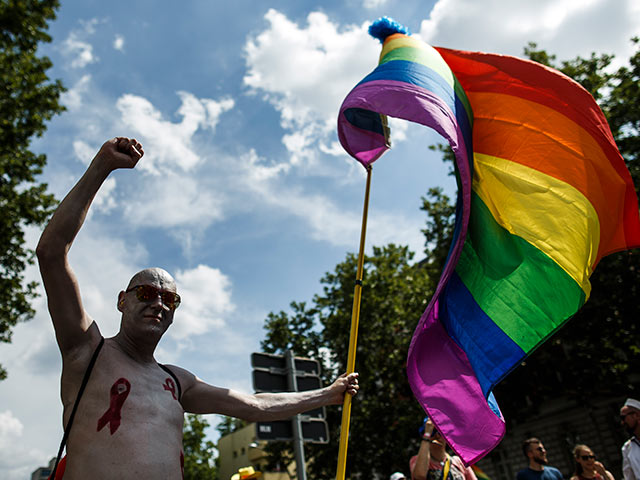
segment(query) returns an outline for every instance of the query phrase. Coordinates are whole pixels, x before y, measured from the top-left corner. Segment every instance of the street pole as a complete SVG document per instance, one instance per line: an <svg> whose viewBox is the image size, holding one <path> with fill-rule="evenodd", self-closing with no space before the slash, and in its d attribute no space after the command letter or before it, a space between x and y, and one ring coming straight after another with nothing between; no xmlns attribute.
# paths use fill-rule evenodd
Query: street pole
<svg viewBox="0 0 640 480"><path fill-rule="evenodd" d="M292 419L293 438L293 442L296 465L296 472L297 480L306 480L306 466L304 452L301 418L300 414L296 414ZM286 360L287 380L289 391L296 392L298 391L297 385L294 354L290 349L286 349Z"/></svg>

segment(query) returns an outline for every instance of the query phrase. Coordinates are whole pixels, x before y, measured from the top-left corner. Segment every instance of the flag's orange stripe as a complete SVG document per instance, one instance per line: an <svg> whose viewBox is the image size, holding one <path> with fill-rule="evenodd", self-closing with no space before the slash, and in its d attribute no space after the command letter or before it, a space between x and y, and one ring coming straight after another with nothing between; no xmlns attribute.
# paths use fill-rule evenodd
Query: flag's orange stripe
<svg viewBox="0 0 640 480"><path fill-rule="evenodd" d="M459 51L435 47L446 61L469 96L474 92L482 92L507 93L551 108L561 113L586 129L599 145L610 163L626 185L624 192L624 207L622 215L625 243L617 248L613 248L606 253L618 250L640 246L640 223L638 215L638 201L632 179L615 143L608 124L604 115L589 93L573 80L555 70L535 62L502 55Z"/></svg>
<svg viewBox="0 0 640 480"><path fill-rule="evenodd" d="M607 254L625 247L626 243L622 214L624 210L624 196L610 194L616 191L623 191L626 185L598 144L588 132L567 117L548 107L510 95L480 92L471 92L469 96L474 112L474 151L480 153L511 160L549 175L574 187L589 199L598 214L601 227L601 240L596 260Z"/></svg>

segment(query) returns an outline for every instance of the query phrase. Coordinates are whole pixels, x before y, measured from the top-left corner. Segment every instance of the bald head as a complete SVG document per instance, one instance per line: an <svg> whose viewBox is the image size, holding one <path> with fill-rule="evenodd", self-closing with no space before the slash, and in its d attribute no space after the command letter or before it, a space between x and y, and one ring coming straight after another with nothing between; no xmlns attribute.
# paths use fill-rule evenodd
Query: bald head
<svg viewBox="0 0 640 480"><path fill-rule="evenodd" d="M176 283L172 276L164 269L157 267L152 267L140 271L132 277L128 285L127 289L137 285L156 285L163 290L176 291Z"/></svg>

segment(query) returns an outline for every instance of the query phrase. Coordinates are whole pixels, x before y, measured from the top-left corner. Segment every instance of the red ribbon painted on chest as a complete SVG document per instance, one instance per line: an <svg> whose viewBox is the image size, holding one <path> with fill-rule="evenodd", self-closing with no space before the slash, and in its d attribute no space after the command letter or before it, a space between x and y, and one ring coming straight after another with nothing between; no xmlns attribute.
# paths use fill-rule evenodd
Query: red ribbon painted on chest
<svg viewBox="0 0 640 480"><path fill-rule="evenodd" d="M165 382L163 385L164 390L169 391L174 399L174 400L178 400L177 396L176 395L176 387L174 381L170 378L166 378Z"/></svg>
<svg viewBox="0 0 640 480"><path fill-rule="evenodd" d="M108 422L109 426L110 432L113 435L120 425L121 421L121 409L131 389L131 384L126 378L119 378L112 386L110 390L110 404L108 409L98 421L97 427L97 431L100 431Z"/></svg>

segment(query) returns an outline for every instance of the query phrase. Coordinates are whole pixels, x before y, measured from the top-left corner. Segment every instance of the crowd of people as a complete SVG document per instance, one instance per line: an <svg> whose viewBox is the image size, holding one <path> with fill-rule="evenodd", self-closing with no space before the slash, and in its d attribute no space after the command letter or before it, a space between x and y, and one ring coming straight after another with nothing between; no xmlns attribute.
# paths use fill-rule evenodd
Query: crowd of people
<svg viewBox="0 0 640 480"><path fill-rule="evenodd" d="M390 476L390 480L460 480L478 480L473 469L465 465L460 458L447 452L447 443L428 417L426 418L420 430L421 440L418 453L409 460L410 477L406 477L402 472L395 472ZM623 480L640 480L640 401L628 398L620 410L620 423L631 436L621 448ZM518 472L515 480L564 480L564 476L557 468L548 465L547 451L540 439L534 437L523 440L522 451L528 463L527 467ZM574 471L568 480L615 480L613 475L596 456L594 452L588 445L578 444L573 449Z"/></svg>

